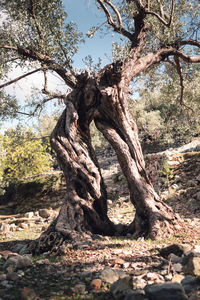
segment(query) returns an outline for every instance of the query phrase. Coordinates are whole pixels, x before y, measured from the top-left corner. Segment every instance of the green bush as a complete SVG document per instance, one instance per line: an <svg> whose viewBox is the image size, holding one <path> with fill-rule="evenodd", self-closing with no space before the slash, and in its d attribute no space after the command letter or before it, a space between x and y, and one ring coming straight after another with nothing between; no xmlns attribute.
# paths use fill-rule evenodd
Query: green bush
<svg viewBox="0 0 200 300"><path fill-rule="evenodd" d="M45 151L48 149L46 144L42 143L42 140L39 135L38 135L31 130L21 126L19 126L15 129L11 129L7 130L1 138L2 142L1 144L3 148L4 154L0 157L1 163L1 181L9 183L19 181L27 177L35 175L41 173L49 171L51 166L51 155Z"/></svg>

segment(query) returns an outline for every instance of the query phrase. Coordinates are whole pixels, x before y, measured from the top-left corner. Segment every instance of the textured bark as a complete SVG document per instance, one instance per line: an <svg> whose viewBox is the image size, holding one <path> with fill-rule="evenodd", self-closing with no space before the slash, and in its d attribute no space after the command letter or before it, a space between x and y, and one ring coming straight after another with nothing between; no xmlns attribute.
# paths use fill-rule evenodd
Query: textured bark
<svg viewBox="0 0 200 300"><path fill-rule="evenodd" d="M149 179L145 168L145 164L137 133L137 127L128 112L127 95L124 91L117 86L115 88L104 90L100 107L99 108L99 115L94 119L97 127L113 147L117 155L120 166L127 180L131 201L135 207L136 211L135 217L133 221L126 230L126 233L132 233L134 237L143 236L155 239L171 233L172 226L169 224L175 222L175 217L172 211L172 209L163 202L161 200L155 191Z"/></svg>
<svg viewBox="0 0 200 300"><path fill-rule="evenodd" d="M51 136L51 145L56 152L59 163L65 175L67 187L67 193L58 217L53 223L30 248L34 252L39 253L59 247L64 240L78 240L89 237L94 233L105 235L125 235L130 232L134 237L144 236L155 239L170 234L175 217L170 207L163 203L156 193L146 173L144 160L137 134L137 128L128 111L128 100L127 77L123 76L123 66L117 63L116 65L110 65L93 77L86 73L79 76L79 83L71 94L66 98L66 108L59 120ZM136 210L135 218L130 225L114 225L107 217L107 193L96 156L91 144L89 125L93 119L97 127L102 133L115 150L120 166L127 180L130 195L130 199Z"/></svg>

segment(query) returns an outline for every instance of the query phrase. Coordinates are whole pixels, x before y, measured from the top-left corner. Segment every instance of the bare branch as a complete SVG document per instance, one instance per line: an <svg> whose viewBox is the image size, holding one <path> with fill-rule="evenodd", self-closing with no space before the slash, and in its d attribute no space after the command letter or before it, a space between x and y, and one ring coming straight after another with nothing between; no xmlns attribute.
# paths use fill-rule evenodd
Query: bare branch
<svg viewBox="0 0 200 300"><path fill-rule="evenodd" d="M26 77L42 70L42 68L38 68L40 69L37 69L22 75L12 80L1 85L0 84L0 88L3 88L16 82Z"/></svg>
<svg viewBox="0 0 200 300"><path fill-rule="evenodd" d="M105 0L105 4L106 2L113 10L114 11L118 21L119 25L119 27L123 28L121 27L123 27L121 16L118 10L117 9L110 1L106 0Z"/></svg>
<svg viewBox="0 0 200 300"><path fill-rule="evenodd" d="M18 53L20 56L25 57L26 57L35 61L39 61L40 63L45 64L49 67L47 68L50 69L54 71L59 75L61 76L61 77L69 87L74 88L77 82L76 76L75 76L70 72L66 71L66 69L62 66L57 63L48 56L45 54L40 53L31 49L24 48L13 46L8 45L4 45L0 44L0 49L12 50Z"/></svg>
<svg viewBox="0 0 200 300"><path fill-rule="evenodd" d="M38 34L41 40L43 41L43 36L41 28L37 20L35 13L35 4L34 0L30 0L30 8L31 6L30 11L31 15L35 23Z"/></svg>
<svg viewBox="0 0 200 300"><path fill-rule="evenodd" d="M172 0L171 7L170 15L168 23L164 18L164 14L165 16L164 11L162 5L160 4L160 11L161 15L160 15L157 13L153 11L147 10L146 9L146 14L152 15L156 17L162 24L169 28L170 28L173 18L175 3L175 2L176 1ZM160 3L160 1L158 2Z"/></svg>
<svg viewBox="0 0 200 300"><path fill-rule="evenodd" d="M168 27L170 27L173 20L174 10L175 6L175 2L176 1L172 0L171 6L170 19L168 25Z"/></svg>
<svg viewBox="0 0 200 300"><path fill-rule="evenodd" d="M191 56L187 55L180 51L176 50L174 50L171 55L175 55L177 56L183 60L188 63L200 63L200 55L198 56Z"/></svg>
<svg viewBox="0 0 200 300"><path fill-rule="evenodd" d="M184 40L186 41L182 41L178 42L178 45L181 46L187 45L196 46L199 48L200 48L200 42L199 42L195 40Z"/></svg>
<svg viewBox="0 0 200 300"><path fill-rule="evenodd" d="M183 74L179 58L180 57L174 56L174 58L176 69L180 79L180 83L181 91L180 96L177 100L181 103L180 104L188 109L190 109L194 114L194 110L190 107L185 104L184 101L183 96L184 98L184 81Z"/></svg>
<svg viewBox="0 0 200 300"><path fill-rule="evenodd" d="M56 98L61 99L65 99L66 97L67 96L62 94L50 92L48 89L47 76L46 71L47 70L43 69L44 79L44 87L42 91L43 94L48 95L50 96L51 100ZM43 103L46 103L48 101L50 100L48 100Z"/></svg>
<svg viewBox="0 0 200 300"><path fill-rule="evenodd" d="M123 27L123 26L120 14L116 7L108 0L97 0L97 1L103 10L106 16L108 24L115 30L113 31L119 32L117 33L121 34L126 37L130 40L132 40L133 35ZM109 5L111 7L117 18L119 25L116 25L112 17L110 12L105 4L105 3Z"/></svg>
<svg viewBox="0 0 200 300"><path fill-rule="evenodd" d="M142 9L146 8L145 7L141 0L136 0L132 2L136 2L135 3L140 11L141 8ZM133 1L128 1L131 2Z"/></svg>

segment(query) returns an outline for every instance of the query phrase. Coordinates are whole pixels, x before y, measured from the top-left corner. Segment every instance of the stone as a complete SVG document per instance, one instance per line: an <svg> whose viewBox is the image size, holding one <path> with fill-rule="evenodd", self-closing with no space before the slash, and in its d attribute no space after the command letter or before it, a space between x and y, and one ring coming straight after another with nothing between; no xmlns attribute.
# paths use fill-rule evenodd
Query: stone
<svg viewBox="0 0 200 300"><path fill-rule="evenodd" d="M100 277L104 282L112 284L113 283L119 279L119 274L117 273L118 272L110 268L107 267L101 272Z"/></svg>
<svg viewBox="0 0 200 300"><path fill-rule="evenodd" d="M134 286L135 286L139 289L143 289L147 284L146 280L140 277L134 277L133 282L134 282Z"/></svg>
<svg viewBox="0 0 200 300"><path fill-rule="evenodd" d="M174 275L171 280L172 282L176 282L181 283L181 282L184 278L184 275L178 274L177 273L175 274Z"/></svg>
<svg viewBox="0 0 200 300"><path fill-rule="evenodd" d="M181 257L174 254L175 253L170 253L168 257L168 261L169 260L173 263L179 263L183 260L182 259Z"/></svg>
<svg viewBox="0 0 200 300"><path fill-rule="evenodd" d="M9 255L12 255L14 253L8 250L3 250L5 251L1 251L0 254L4 259L7 259Z"/></svg>
<svg viewBox="0 0 200 300"><path fill-rule="evenodd" d="M175 254L177 256L181 257L184 253L184 252L188 251L189 247L185 245L173 244L171 245L161 249L160 251L160 255L165 258L168 258L171 253ZM191 250L191 245L190 248Z"/></svg>
<svg viewBox="0 0 200 300"><path fill-rule="evenodd" d="M6 223L0 223L0 234L5 234L9 232L10 230L10 225Z"/></svg>
<svg viewBox="0 0 200 300"><path fill-rule="evenodd" d="M77 284L73 287L73 290L78 293L82 293L81 294L85 292L86 288L85 284L83 283L79 283Z"/></svg>
<svg viewBox="0 0 200 300"><path fill-rule="evenodd" d="M179 273L182 272L183 267L182 264L178 263L174 264L173 263L173 267L175 271L175 272Z"/></svg>
<svg viewBox="0 0 200 300"><path fill-rule="evenodd" d="M23 229L28 229L29 228L28 223L25 223L23 222L19 224L19 227Z"/></svg>
<svg viewBox="0 0 200 300"><path fill-rule="evenodd" d="M24 287L21 292L21 296L23 300L34 300L36 297L35 291L33 289L26 287Z"/></svg>
<svg viewBox="0 0 200 300"><path fill-rule="evenodd" d="M34 212L28 212L24 214L24 217L29 218L33 218L34 216Z"/></svg>
<svg viewBox="0 0 200 300"><path fill-rule="evenodd" d="M132 277L128 276L119 279L113 283L112 284L110 288L110 291L112 295L116 298L120 296L125 293L126 293L132 289L133 289L133 281Z"/></svg>
<svg viewBox="0 0 200 300"><path fill-rule="evenodd" d="M181 282L182 285L184 289L187 294L198 289L200 286L200 277L195 277L188 275L190 276L185 276L185 277Z"/></svg>
<svg viewBox="0 0 200 300"><path fill-rule="evenodd" d="M170 274L165 275L165 280L167 281L171 281L173 277L172 273L168 273Z"/></svg>
<svg viewBox="0 0 200 300"><path fill-rule="evenodd" d="M32 262L31 258L28 256L16 256L14 257L10 257L6 262L4 265L4 268L11 267L15 268L16 269L22 269L27 267L32 266L33 263Z"/></svg>
<svg viewBox="0 0 200 300"><path fill-rule="evenodd" d="M196 200L200 201L200 192L197 192L195 195Z"/></svg>
<svg viewBox="0 0 200 300"><path fill-rule="evenodd" d="M160 274L159 274L151 272L148 272L143 278L147 280L148 281L152 281L152 283L159 283L164 281L163 275L162 277Z"/></svg>
<svg viewBox="0 0 200 300"><path fill-rule="evenodd" d="M126 262L124 260L120 258L116 258L114 261L114 266L115 264L122 265Z"/></svg>
<svg viewBox="0 0 200 300"><path fill-rule="evenodd" d="M12 273L8 273L6 277L7 280L16 281L19 277L19 275L17 273L13 272Z"/></svg>
<svg viewBox="0 0 200 300"><path fill-rule="evenodd" d="M174 283L166 282L168 283L159 284L147 285L145 288L146 295L147 295L149 300L184 300L188 299L182 286L178 283Z"/></svg>
<svg viewBox="0 0 200 300"><path fill-rule="evenodd" d="M200 243L199 245L195 245L192 249L193 252L197 254L200 254Z"/></svg>
<svg viewBox="0 0 200 300"><path fill-rule="evenodd" d="M51 211L47 209L39 209L39 216L43 218L49 218L51 215Z"/></svg>
<svg viewBox="0 0 200 300"><path fill-rule="evenodd" d="M102 284L102 280L98 278L97 279L93 279L90 285L91 287L91 289L96 291L100 289Z"/></svg>
<svg viewBox="0 0 200 300"><path fill-rule="evenodd" d="M17 227L15 224L16 223L11 223L10 226L10 231L12 232L16 231Z"/></svg>
<svg viewBox="0 0 200 300"><path fill-rule="evenodd" d="M145 294L143 290L138 290L134 291L131 291L127 293L124 299L125 300L145 300L146 298L145 299Z"/></svg>
<svg viewBox="0 0 200 300"><path fill-rule="evenodd" d="M13 252L20 253L20 251L25 245L22 243L18 243L12 248Z"/></svg>
<svg viewBox="0 0 200 300"><path fill-rule="evenodd" d="M188 261L187 262L183 267L183 272L187 275L200 276L200 257L189 257Z"/></svg>
<svg viewBox="0 0 200 300"><path fill-rule="evenodd" d="M0 275L0 281L2 281L6 280L6 274L2 273Z"/></svg>

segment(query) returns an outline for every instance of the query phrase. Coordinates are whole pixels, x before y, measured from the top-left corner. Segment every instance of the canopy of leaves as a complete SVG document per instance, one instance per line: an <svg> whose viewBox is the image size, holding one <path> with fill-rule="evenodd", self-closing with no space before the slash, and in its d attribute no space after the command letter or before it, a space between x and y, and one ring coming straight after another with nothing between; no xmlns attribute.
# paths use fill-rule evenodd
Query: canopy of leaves
<svg viewBox="0 0 200 300"><path fill-rule="evenodd" d="M4 44L15 47L19 47L47 55L58 63L68 68L70 67L72 58L78 49L77 44L82 40L82 36L78 31L76 25L71 22L67 23L65 22L67 15L62 6L62 1L48 0L50 1L34 0L15 0L11 1L7 0L2 0L0 6L0 11L4 16L4 20L0 29L0 44ZM11 50L12 51L1 51L1 62L8 63L12 60L14 60L16 64L20 63L18 59L20 57ZM21 63L23 62L21 56L20 56Z"/></svg>
<svg viewBox="0 0 200 300"><path fill-rule="evenodd" d="M32 113L50 100L56 98L64 98L67 92L62 95L55 93L49 92L47 85L47 71L55 72L64 80L66 84L73 88L76 83L77 75L73 69L73 56L78 50L78 46L84 39L74 23L67 22L67 14L64 9L62 1L51 0L47 1L37 0L0 0L0 12L2 19L0 23L0 78L6 81L8 72L18 66L28 68L35 68L35 72L44 71L44 87L41 91L42 97L37 95L28 103L32 105L31 110L25 110ZM99 28L105 28L117 32L119 37L113 44L113 61L129 59L130 50L133 56L134 51L137 47L137 58L144 57L147 53L151 53L172 47L178 51L193 55L199 54L199 47L194 42L200 41L200 5L199 0L188 1L182 0L122 0L95 0L97 7L104 15L106 23L100 24L94 24L88 34L91 38ZM148 84L160 84L159 77L165 71L165 79L168 84L168 99L174 101L174 89L178 91L179 78L175 75L171 76L171 65L180 72L182 76L187 72L189 76L193 76L185 61L177 66L174 60L174 54L169 54L170 60L167 56L160 60L158 65L162 65L157 74L158 66L154 64L151 74L155 73L156 81L151 80ZM16 99L7 97L1 93L0 98L0 112L3 117L10 114L13 118L19 109ZM95 64L91 56L87 56L85 62L88 68L95 72L100 68L101 60ZM161 123L159 113L154 113L154 119ZM169 93L172 85L174 86L173 92ZM162 86L158 93L162 94ZM168 67L162 67L167 63ZM190 99L194 98L190 93ZM157 127L155 122L152 126ZM145 36L141 35L145 31Z"/></svg>

